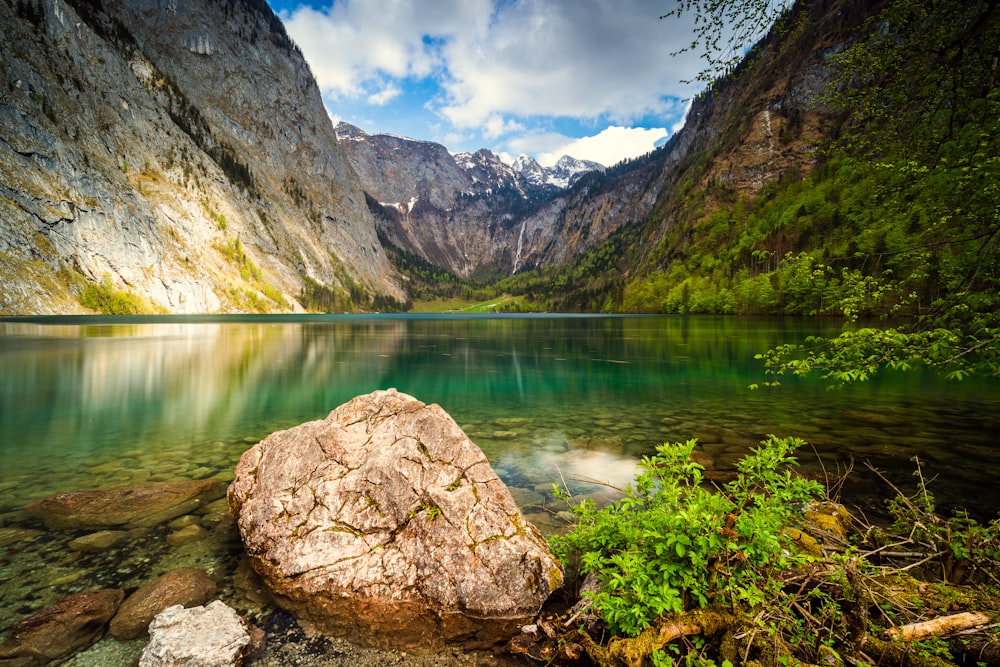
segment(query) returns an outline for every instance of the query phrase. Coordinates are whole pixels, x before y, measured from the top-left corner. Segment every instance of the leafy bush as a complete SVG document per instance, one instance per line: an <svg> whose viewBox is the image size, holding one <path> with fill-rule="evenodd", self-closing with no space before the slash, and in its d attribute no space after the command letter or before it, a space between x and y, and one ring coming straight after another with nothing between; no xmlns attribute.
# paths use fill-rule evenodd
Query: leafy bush
<svg viewBox="0 0 1000 667"><path fill-rule="evenodd" d="M131 315L145 313L150 309L144 305L140 298L129 292L118 290L114 288L110 274L105 274L99 284L91 283L87 284L80 296L80 303L84 306L105 315Z"/></svg>
<svg viewBox="0 0 1000 667"><path fill-rule="evenodd" d="M823 487L794 473L788 466L796 462L791 453L804 442L800 439L771 437L737 465L737 477L717 492L704 487L703 467L690 458L697 441L659 446L655 455L642 459L639 474L622 499L600 510L590 500L573 506L579 522L570 534L554 538L555 552L568 564L578 555L581 573L597 575L601 588L591 595L594 607L615 635L636 636L665 614L704 607L710 604L759 606L775 600L781 585L775 573L811 559L795 548L784 530L801 519L803 506L822 495Z"/></svg>

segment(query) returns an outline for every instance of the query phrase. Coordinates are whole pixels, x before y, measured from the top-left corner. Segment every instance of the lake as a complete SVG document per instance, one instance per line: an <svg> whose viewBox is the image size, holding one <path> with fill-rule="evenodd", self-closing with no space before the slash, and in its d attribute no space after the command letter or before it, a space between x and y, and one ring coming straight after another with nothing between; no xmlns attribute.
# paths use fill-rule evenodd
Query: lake
<svg viewBox="0 0 1000 667"><path fill-rule="evenodd" d="M822 478L855 467L844 488L844 503L877 517L888 489L864 468L868 460L900 486L913 481L911 457L919 455L941 501L990 519L1000 507L1000 490L995 483L1000 467L1000 381L979 379L957 383L922 374L893 375L832 391L816 381L786 379L780 388L751 391L747 386L767 379L754 355L778 343L836 331L838 324L803 320L673 316L325 316L128 317L73 317L0 320L0 542L0 630L68 593L98 586L134 587L171 566L201 564L225 581L238 565L239 543L204 540L172 549L163 539L166 528L136 535L131 543L103 554L77 554L65 548L74 531L50 532L20 510L30 500L64 491L174 479L220 477L228 481L242 451L271 432L321 417L356 395L390 387L443 407L483 450L526 511L546 531L557 527L544 507L552 482L568 486L576 494L597 494L631 480L638 459L660 443L697 437L710 473L723 479L741 455L769 434L798 435L810 443L798 453L804 469ZM237 589L223 585L219 595L238 608L252 610Z"/></svg>

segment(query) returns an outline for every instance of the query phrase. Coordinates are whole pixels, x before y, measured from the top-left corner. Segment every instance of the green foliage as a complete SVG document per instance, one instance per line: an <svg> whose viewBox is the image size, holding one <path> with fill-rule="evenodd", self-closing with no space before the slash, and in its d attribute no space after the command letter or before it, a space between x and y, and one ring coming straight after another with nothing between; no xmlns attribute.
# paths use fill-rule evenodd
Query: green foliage
<svg viewBox="0 0 1000 667"><path fill-rule="evenodd" d="M379 229L379 239L390 261L396 269L408 278L407 287L407 295L410 301L452 297L458 296L470 291L475 287L468 281L462 281L454 274L429 262L419 255L403 250L391 242Z"/></svg>
<svg viewBox="0 0 1000 667"><path fill-rule="evenodd" d="M596 574L602 587L592 596L595 607L615 634L635 636L663 615L705 606L710 603L756 607L772 604L780 588L775 573L809 558L792 548L783 530L795 523L804 504L820 495L820 486L793 473L788 466L796 462L791 453L804 442L794 438L779 439L772 436L738 464L738 476L717 493L703 487L703 467L690 460L696 441L658 446L656 454L641 461L641 471L620 501L599 510L589 501L573 506L579 521L572 533L554 539L556 553L567 563L578 553L582 572Z"/></svg>
<svg viewBox="0 0 1000 667"><path fill-rule="evenodd" d="M726 2L718 2L714 0L680 0L674 9L660 18L676 18L686 14L694 14L694 29L690 45L681 49L677 53L696 51L708 64L697 76L697 80L710 83L719 76L731 71L739 64L746 61L745 57L746 49L762 36L763 30L775 24L780 28L782 20L786 15L786 3L776 3L771 0L738 0Z"/></svg>
<svg viewBox="0 0 1000 667"><path fill-rule="evenodd" d="M576 630L596 664L640 664L712 667L728 664L870 664L870 654L893 664L962 664L955 657L971 653L963 639L934 637L912 642L883 640L885 630L959 609L995 609L1000 561L1000 518L984 526L960 512L947 519L937 515L918 460L919 491L910 498L898 490L888 505L894 523L882 527L859 525L850 537L843 532L853 521L841 506L819 500L824 489L792 472L793 452L803 441L771 437L738 464L736 479L714 491L706 488L701 467L690 460L695 441L658 447L655 455L644 459L634 482L619 501L598 511L590 500L573 508L579 522L570 534L553 539L555 551L567 565L598 578L599 590L587 594L608 628L589 623ZM682 638L675 631L688 627Z"/></svg>
<svg viewBox="0 0 1000 667"><path fill-rule="evenodd" d="M350 295L347 291L322 284L309 276L305 276L302 289L299 296L299 300L303 307L310 311L327 313L346 312L351 312L354 308Z"/></svg>
<svg viewBox="0 0 1000 667"><path fill-rule="evenodd" d="M250 259L238 237L233 237L222 243L218 242L213 243L213 247L229 260L236 267L243 282L250 285L251 289L243 289L233 286L230 290L230 294L234 300L241 308L254 312L270 312L276 308L286 310L290 307L282 293L271 285L264 282L264 275L260 268ZM219 222L224 224L224 217L219 213Z"/></svg>
<svg viewBox="0 0 1000 667"><path fill-rule="evenodd" d="M140 314L150 311L139 297L129 292L116 289L113 284L111 274L105 273L99 285L89 281L80 296L80 303L84 306L105 315L129 315Z"/></svg>
<svg viewBox="0 0 1000 667"><path fill-rule="evenodd" d="M527 310L531 309L558 312L612 312L618 309L616 304L620 302L625 283L623 275L627 273L625 261L629 248L635 243L638 230L634 228L624 228L589 250L573 263L536 270L520 271L495 283L490 287L498 294L509 294L526 297L524 301L517 302L520 309ZM525 302L534 306L528 307Z"/></svg>
<svg viewBox="0 0 1000 667"><path fill-rule="evenodd" d="M1000 10L994 2L937 0L892 0L879 14L869 17L864 27L865 38L855 42L833 59L840 67L840 77L828 94L833 103L852 112L856 121L848 130L848 139L855 149L865 154L903 151L907 157L932 166L944 144L957 140L968 126L985 128L997 120L984 101L996 93L996 55L1000 46Z"/></svg>
<svg viewBox="0 0 1000 667"><path fill-rule="evenodd" d="M957 379L973 373L1000 375L1000 100L995 62L1000 45L1000 7L990 2L953 3L946 0L890 0L879 13L869 16L857 38L833 60L840 72L826 99L849 118L839 139L824 146L820 166L807 176L787 176L752 198L735 199L721 184L686 190L673 203L676 219L648 258L648 268L625 287L622 309L646 312L782 313L844 316L850 326L835 340L813 339L803 346L782 346L763 355L775 374L821 372L833 382L864 380L885 369L933 368ZM707 31L730 13L771 21L766 8L753 1L717 5L692 1L680 5L706 21L693 48L708 48ZM894 328L853 328L858 317L905 317ZM692 155L684 165L686 182L693 184L706 172L708 162Z"/></svg>
<svg viewBox="0 0 1000 667"><path fill-rule="evenodd" d="M262 280L262 274L260 270L247 255L243 247L241 240L237 237L233 237L222 243L215 242L214 247L238 268L241 278L248 282Z"/></svg>

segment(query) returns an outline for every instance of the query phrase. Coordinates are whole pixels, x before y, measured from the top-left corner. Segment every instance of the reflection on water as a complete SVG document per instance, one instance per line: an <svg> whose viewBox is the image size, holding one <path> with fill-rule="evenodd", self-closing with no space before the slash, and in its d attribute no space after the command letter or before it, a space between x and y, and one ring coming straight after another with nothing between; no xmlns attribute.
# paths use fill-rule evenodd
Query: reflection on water
<svg viewBox="0 0 1000 667"><path fill-rule="evenodd" d="M231 477L232 468L245 448L270 432L320 417L355 396L389 386L446 409L482 449L534 521L552 517L551 484L567 485L574 494L600 494L631 479L638 459L660 443L697 437L709 472L723 476L749 448L771 433L808 439L811 450L799 452L805 468L822 474L868 460L885 469L901 484L910 478L912 455L926 460L944 499L992 516L1000 505L1000 491L992 484L999 469L1000 383L980 380L956 384L918 375L891 377L833 392L811 382L788 380L780 389L751 392L746 386L764 379L753 355L776 344L823 331L813 322L704 317L511 317L278 316L272 317L66 318L0 321L0 541L17 530L38 528L19 509L30 500L59 491L180 478ZM67 572L24 575L17 591L3 590L0 628L10 627L27 596L40 601L92 586L102 567L59 564ZM176 552L147 536L146 566L135 565L135 578L162 562L226 562L232 552ZM36 543L25 540L3 557L2 570L16 579L29 560L48 562ZM845 486L867 511L879 502L868 485ZM113 556L120 572L138 546ZM138 585L139 579L107 585ZM48 546L59 552L58 536Z"/></svg>
<svg viewBox="0 0 1000 667"><path fill-rule="evenodd" d="M216 444L254 441L275 430L320 417L354 396L390 386L447 409L496 464L552 450L596 450L623 459L625 471L659 442L694 437L723 464L769 433L800 435L810 441L830 464L863 457L905 461L914 454L946 464L945 480L971 474L986 483L984 468L996 471L997 383L946 384L936 378L913 376L887 379L832 392L816 384L789 381L781 389L750 392L746 386L762 379L754 354L781 341L815 332L816 325L769 320L681 317L315 317L139 319L87 318L0 322L0 453L5 461L0 478L5 487L48 478L55 490L109 484L90 468L138 449L149 459L171 451L198 460Z"/></svg>

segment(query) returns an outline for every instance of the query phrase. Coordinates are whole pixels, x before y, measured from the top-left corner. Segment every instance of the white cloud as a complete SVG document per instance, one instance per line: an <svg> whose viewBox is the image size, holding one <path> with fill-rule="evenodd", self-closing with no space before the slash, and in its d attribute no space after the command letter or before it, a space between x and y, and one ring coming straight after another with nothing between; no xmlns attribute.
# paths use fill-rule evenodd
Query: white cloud
<svg viewBox="0 0 1000 667"><path fill-rule="evenodd" d="M508 139L504 143L505 149L504 154L517 156L522 154L535 155L558 153L561 148L568 145L576 139L556 132L539 132L535 131L525 133ZM559 153L558 157L566 153Z"/></svg>
<svg viewBox="0 0 1000 667"><path fill-rule="evenodd" d="M383 106L399 96L402 92L401 87L391 84L381 90L370 95L367 99L368 103L377 106Z"/></svg>
<svg viewBox="0 0 1000 667"><path fill-rule="evenodd" d="M386 0L375 3L362 0L340 0L321 12L304 5L282 16L288 32L302 49L322 91L331 98L371 96L373 86L379 87L384 78L428 77L447 64L441 62L440 40L450 38L489 17L490 0L436 0L432 2L412 2L408 0Z"/></svg>
<svg viewBox="0 0 1000 667"><path fill-rule="evenodd" d="M687 116L691 109L693 101L693 98L689 98L686 102L682 116L672 125L670 134L673 135L682 129L687 119Z"/></svg>
<svg viewBox="0 0 1000 667"><path fill-rule="evenodd" d="M482 131L484 136L489 139L493 139L511 133L524 131L526 129L524 125L511 119L504 119L500 114L493 114L484 121Z"/></svg>
<svg viewBox="0 0 1000 667"><path fill-rule="evenodd" d="M682 107L701 86L681 82L694 79L705 63L694 53L672 56L679 47L690 45L693 28L691 12L680 19L658 20L676 0L358 0L330 0L330 6L321 12L304 5L282 16L290 35L303 50L332 114L350 118L383 117L387 124L369 129L431 139L465 137L464 146L445 144L458 151L491 144L498 150L544 156L568 154L609 164L651 149L653 140L664 137L667 130L629 128L637 124L662 126L673 133L683 124ZM595 136L576 139L551 131L566 129L566 118L594 128ZM420 109L412 107L415 89L424 100Z"/></svg>
<svg viewBox="0 0 1000 667"><path fill-rule="evenodd" d="M490 0L388 0L376 3L363 0L339 0L322 12L304 5L284 17L288 31L305 53L322 91L329 97L380 98L385 79L435 77L444 89L444 97L437 110L458 127L480 127L496 115L594 117L606 115L620 122L662 110L664 96L688 97L695 90L679 81L693 76L701 66L696 56L670 57L678 43L690 39L690 31L679 22L656 20L664 11L664 0L518 0L494 3Z"/></svg>
<svg viewBox="0 0 1000 667"><path fill-rule="evenodd" d="M698 87L681 83L698 72L702 64L695 54L672 57L678 43L690 42L690 29L675 21L658 21L664 6L663 0L523 0L501 5L485 32L464 32L443 46L442 53L449 77L442 82L448 98L440 110L451 122L460 127L477 127L493 114L565 116L584 119L605 116L624 125L637 117L663 112L668 97L690 97Z"/></svg>
<svg viewBox="0 0 1000 667"><path fill-rule="evenodd" d="M552 166L562 155L569 155L578 159L592 160L606 166L612 166L623 159L640 156L653 150L657 141L668 136L666 128L629 128L612 125L596 135L577 139L568 139L566 143L537 156L538 162L544 166Z"/></svg>

